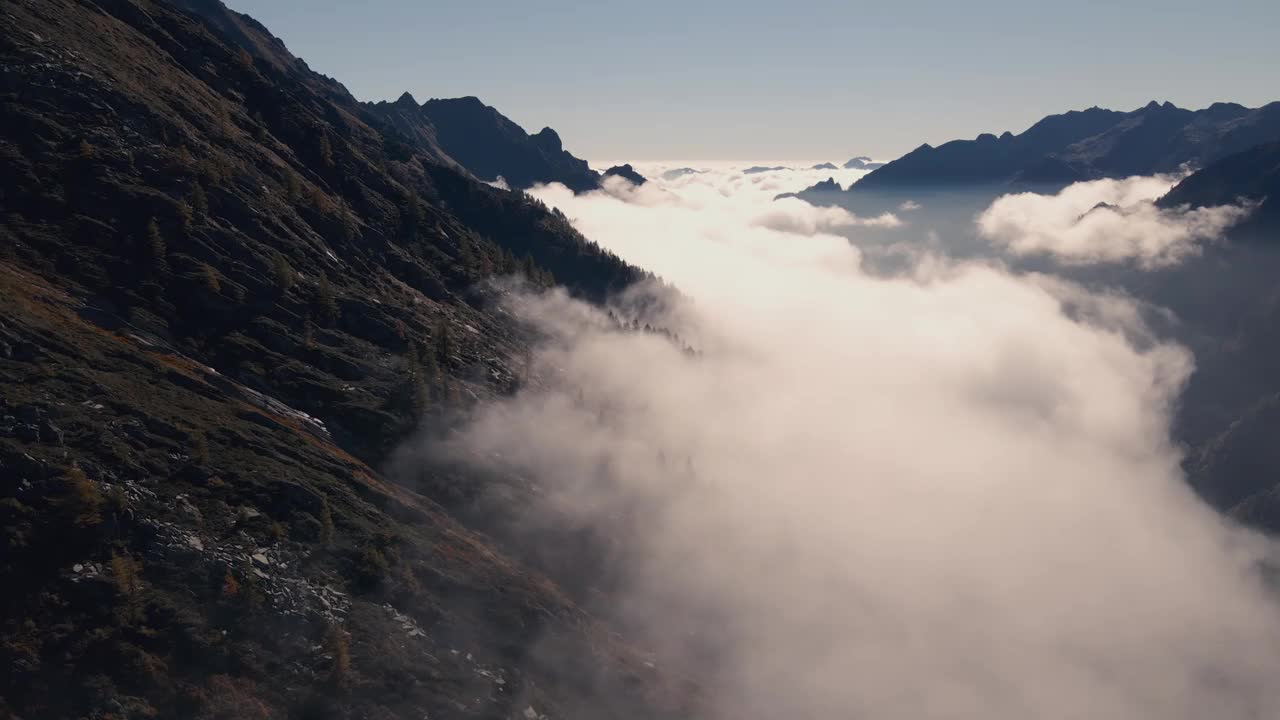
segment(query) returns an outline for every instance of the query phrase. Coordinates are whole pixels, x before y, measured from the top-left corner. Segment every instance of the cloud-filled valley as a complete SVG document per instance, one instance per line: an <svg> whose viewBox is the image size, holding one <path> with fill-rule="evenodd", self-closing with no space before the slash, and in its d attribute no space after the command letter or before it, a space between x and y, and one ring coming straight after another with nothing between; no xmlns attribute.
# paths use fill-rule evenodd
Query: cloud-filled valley
<svg viewBox="0 0 1280 720"><path fill-rule="evenodd" d="M1195 361L1187 350L1143 325L1144 311L1122 293L1090 290L1053 275L1014 272L998 258L955 260L923 247L891 278L869 271L856 238L865 225L909 231L913 202L896 214L869 218L771 196L807 180L777 172L748 175L723 169L577 195L555 185L531 193L564 212L587 237L669 281L684 294L644 320L670 330L697 349L692 355L663 335L623 332L600 311L558 293L512 299L512 307L548 337L534 360L536 382L514 398L482 409L459 441L460 452L486 466L533 478L544 502L525 511L589 528L625 548L610 571L623 589L615 612L656 647L662 667L704 680L713 717L1172 718L1259 718L1280 712L1280 617L1260 571L1276 552L1270 541L1224 520L1194 496L1181 475L1180 452L1170 438L1171 414ZM1223 217L1160 214L1149 203L1170 181L1156 178L1069 188L1059 195L1001 197L977 220L983 233L1014 252L1055 248L1065 260L1110 259L1094 245L1110 237L1125 258L1156 266L1188 253L1188 243L1220 231ZM1100 202L1144 208L1074 231L1074 219ZM1025 226L1031 213L1047 226Z"/></svg>

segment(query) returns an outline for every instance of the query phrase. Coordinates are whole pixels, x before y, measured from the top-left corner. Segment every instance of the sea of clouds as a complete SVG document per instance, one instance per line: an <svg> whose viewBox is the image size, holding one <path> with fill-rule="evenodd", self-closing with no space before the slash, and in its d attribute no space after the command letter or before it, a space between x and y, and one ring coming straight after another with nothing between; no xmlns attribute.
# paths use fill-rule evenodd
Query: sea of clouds
<svg viewBox="0 0 1280 720"><path fill-rule="evenodd" d="M1221 518L1192 495L1179 470L1180 454L1168 437L1171 412L1195 362L1186 349L1156 336L1124 293L1087 290L1052 274L1015 273L999 254L1039 251L1071 261L1173 262L1220 231L1220 218L1156 210L1150 202L1169 179L1106 181L1047 195L1002 197L972 221L993 246L991 258L958 260L925 248L892 277L867 270L859 230L911 229L912 205L873 218L775 196L833 176L846 185L862 171L778 171L743 175L744 164L690 165L703 171L662 179L678 163L637 167L653 181L639 188L613 180L601 191L576 195L557 185L531 193L563 211L587 237L678 287L661 316L643 318L680 336L622 331L604 312L557 293L514 298L511 308L545 332L530 386L512 399L483 408L458 441L469 458L535 480L544 500L527 511L594 528L629 549L617 563L616 613L655 651L660 671L688 675L702 685L710 718L1198 719L1280 718L1280 610L1262 572L1276 554L1272 543Z"/></svg>

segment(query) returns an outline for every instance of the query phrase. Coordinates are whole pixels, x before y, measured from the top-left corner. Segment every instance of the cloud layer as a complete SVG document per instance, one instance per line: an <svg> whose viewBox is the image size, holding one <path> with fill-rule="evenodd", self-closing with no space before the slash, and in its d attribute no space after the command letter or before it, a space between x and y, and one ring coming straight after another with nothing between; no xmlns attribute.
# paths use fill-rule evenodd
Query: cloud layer
<svg viewBox="0 0 1280 720"><path fill-rule="evenodd" d="M1171 265L1199 252L1202 243L1218 239L1225 230L1249 213L1248 206L1227 206L1193 209L1160 209L1153 203L1180 179L1169 175L1076 183L1053 195L1024 193L1002 196L977 218L980 235L1018 255L1050 255L1062 262L1079 264L1132 261L1146 270Z"/></svg>
<svg viewBox="0 0 1280 720"><path fill-rule="evenodd" d="M703 684L710 717L1044 719L1245 718L1280 717L1280 614L1257 569L1274 553L1271 544L1216 517L1187 491L1168 434L1169 411L1193 364L1186 350L1154 339L1134 308L1118 296L1096 295L1054 277L1015 275L992 263L953 261L925 253L894 278L865 273L857 246L824 230L858 223L803 204L761 204L769 190L727 174L708 173L576 196L557 186L534 191L600 244L675 283L688 297L654 320L699 348L693 356L661 335L619 331L601 312L557 294L516 299L512 305L549 337L535 360L534 384L511 401L483 408L459 442L473 461L534 479L546 501L528 511L595 528L619 544L617 611L656 650L662 671L689 674ZM1137 203L1151 192L1120 183L1107 196Z"/></svg>

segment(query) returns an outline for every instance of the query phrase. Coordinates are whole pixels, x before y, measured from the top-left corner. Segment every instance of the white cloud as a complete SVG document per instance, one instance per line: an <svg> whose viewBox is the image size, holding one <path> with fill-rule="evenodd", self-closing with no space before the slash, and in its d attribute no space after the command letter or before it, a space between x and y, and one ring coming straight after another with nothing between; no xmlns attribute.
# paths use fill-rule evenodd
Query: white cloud
<svg viewBox="0 0 1280 720"><path fill-rule="evenodd" d="M921 204L913 200L906 200L899 205L899 210L904 211L910 211L922 208Z"/></svg>
<svg viewBox="0 0 1280 720"><path fill-rule="evenodd" d="M980 235L1018 255L1050 255L1063 262L1077 264L1132 261L1144 269L1165 267L1200 252L1200 244L1218 239L1225 230L1248 214L1249 207L1232 206L1192 209L1160 209L1153 203L1179 180L1171 175L1076 183L1053 195L1024 193L1001 196L977 220Z"/></svg>
<svg viewBox="0 0 1280 720"><path fill-rule="evenodd" d="M1275 552L1269 542L1218 519L1187 490L1168 433L1170 410L1193 364L1186 350L1157 340L1123 295L1097 295L1055 277L1015 275L994 263L956 262L925 251L912 258L907 272L890 278L864 272L858 247L822 230L846 219L791 205L762 206L759 187L710 173L575 196L559 186L533 192L564 211L589 238L674 282L689 299L672 305L661 321L701 351L693 357L658 335L616 332L599 312L560 295L522 299L515 308L548 333L531 387L510 401L484 408L461 438L468 456L535 480L546 502L532 511L591 527L620 544L618 612L637 631L633 642L657 649L661 671L694 677L706 690L707 718L827 717L1098 720L1280 717L1280 613L1257 568ZM1108 196L1131 205L1151 194L1121 182Z"/></svg>

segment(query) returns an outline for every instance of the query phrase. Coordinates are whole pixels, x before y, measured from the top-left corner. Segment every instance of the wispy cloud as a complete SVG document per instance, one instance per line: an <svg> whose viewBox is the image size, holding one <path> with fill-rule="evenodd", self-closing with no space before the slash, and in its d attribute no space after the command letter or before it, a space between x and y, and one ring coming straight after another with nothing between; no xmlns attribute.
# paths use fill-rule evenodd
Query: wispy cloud
<svg viewBox="0 0 1280 720"><path fill-rule="evenodd" d="M1168 266L1199 253L1203 243L1219 239L1225 230L1249 214L1249 206L1224 206L1194 209L1160 209L1153 203L1179 180L1171 175L1076 183L1053 195L1024 193L1001 196L977 218L980 233L996 245L1020 255L1049 255L1065 263L1083 264L1131 261L1145 270Z"/></svg>

